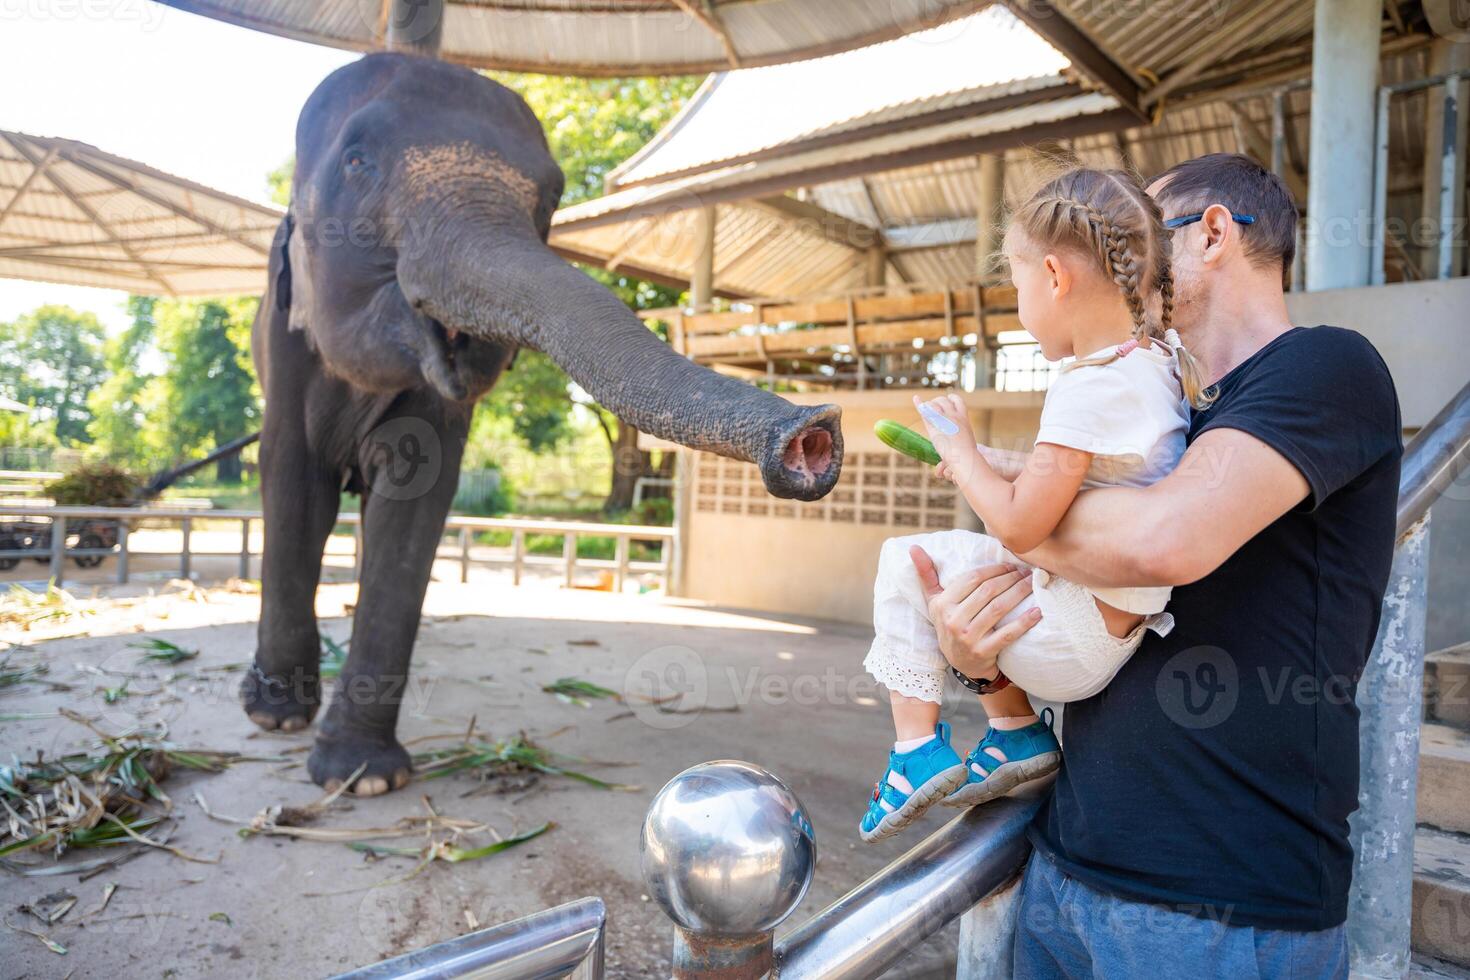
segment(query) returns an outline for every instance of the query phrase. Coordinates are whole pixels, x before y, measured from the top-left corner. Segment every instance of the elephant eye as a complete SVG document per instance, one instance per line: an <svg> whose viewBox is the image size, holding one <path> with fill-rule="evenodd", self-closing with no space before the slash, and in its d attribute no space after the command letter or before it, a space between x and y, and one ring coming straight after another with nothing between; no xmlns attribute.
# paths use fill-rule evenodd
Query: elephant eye
<svg viewBox="0 0 1470 980"><path fill-rule="evenodd" d="M361 150L355 149L350 149L344 152L343 159L344 168L350 173L356 173L364 171L368 166L366 155Z"/></svg>

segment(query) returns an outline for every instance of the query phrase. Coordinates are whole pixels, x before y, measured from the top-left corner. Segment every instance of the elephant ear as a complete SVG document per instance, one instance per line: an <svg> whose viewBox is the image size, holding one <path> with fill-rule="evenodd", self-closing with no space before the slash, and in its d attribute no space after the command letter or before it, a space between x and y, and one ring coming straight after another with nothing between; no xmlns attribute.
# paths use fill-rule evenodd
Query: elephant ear
<svg viewBox="0 0 1470 980"><path fill-rule="evenodd" d="M309 253L304 242L304 237L295 227L296 222L292 215L288 214L285 222L286 234L286 245L283 256L283 268L288 288L283 290L284 304L280 308L288 314L288 327L293 330L307 331L313 295Z"/></svg>

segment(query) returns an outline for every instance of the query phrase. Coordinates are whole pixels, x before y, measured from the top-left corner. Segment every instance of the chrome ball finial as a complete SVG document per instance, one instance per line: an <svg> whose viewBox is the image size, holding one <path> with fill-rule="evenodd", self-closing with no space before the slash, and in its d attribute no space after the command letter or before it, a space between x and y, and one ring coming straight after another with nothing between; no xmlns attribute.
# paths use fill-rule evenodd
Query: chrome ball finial
<svg viewBox="0 0 1470 980"><path fill-rule="evenodd" d="M737 936L769 932L796 908L809 887L816 863L815 833L798 798L781 780L759 766L739 761L717 761L694 766L671 779L652 801L643 825L641 851L643 875L650 893L676 925L693 933Z"/></svg>

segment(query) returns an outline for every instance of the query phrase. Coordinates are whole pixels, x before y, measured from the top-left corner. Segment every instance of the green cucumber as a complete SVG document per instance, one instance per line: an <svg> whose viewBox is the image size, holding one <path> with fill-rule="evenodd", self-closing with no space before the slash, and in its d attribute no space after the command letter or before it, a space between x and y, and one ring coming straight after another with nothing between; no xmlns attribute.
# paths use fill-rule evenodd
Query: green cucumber
<svg viewBox="0 0 1470 980"><path fill-rule="evenodd" d="M929 465L938 465L942 460L932 444L928 439L898 422L882 418L874 426L875 433L882 442L898 452Z"/></svg>

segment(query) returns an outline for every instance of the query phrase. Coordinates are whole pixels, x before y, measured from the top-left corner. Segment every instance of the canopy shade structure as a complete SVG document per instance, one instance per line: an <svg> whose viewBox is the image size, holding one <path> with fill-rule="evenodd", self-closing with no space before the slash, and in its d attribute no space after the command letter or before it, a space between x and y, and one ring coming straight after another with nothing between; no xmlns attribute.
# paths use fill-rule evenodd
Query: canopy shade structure
<svg viewBox="0 0 1470 980"><path fill-rule="evenodd" d="M761 66L819 56L879 42L946 22L984 8L986 0L613 0L445 0L438 57L472 67L598 76L704 73L728 68ZM370 51L388 47L394 0L159 0L172 7L284 37L353 50ZM410 34L433 5L401 1L413 23Z"/></svg>
<svg viewBox="0 0 1470 980"><path fill-rule="evenodd" d="M283 211L235 197L108 153L85 143L0 130L0 277L119 289L142 295L177 296L246 294L264 291L270 244Z"/></svg>
<svg viewBox="0 0 1470 980"><path fill-rule="evenodd" d="M1081 34L1058 43L1061 12L1048 15L1044 30L1030 26L1042 2L1000 5L934 30L880 45L802 63L714 75L647 147L609 174L607 195L557 212L551 243L568 258L687 285L696 270L701 210L714 209L713 293L750 300L831 295L886 282L894 287L963 282L999 271L976 252L984 157L1004 157L1004 199L1016 205L1059 160L1156 174L1183 160L1210 152L1244 152L1273 167L1273 100L1281 107L1281 174L1301 202L1306 203L1311 18L1274 0L1239 0L1230 11L1271 34L1270 51L1241 65L1191 62L1210 46L1187 43L1178 33L1134 36L1105 19L1094 24L1112 56L1142 66L1140 85L1162 73L1163 92L1145 120L1086 66L1100 48L1083 48ZM1382 77L1386 83L1421 76L1427 71L1428 34L1391 3L1385 7ZM1394 100L1391 116L1393 153L1414 161L1423 157L1423 94ZM1225 20L1229 50L1253 49L1252 34ZM1169 14L1177 30L1199 25L1200 13L1188 5ZM768 107L785 93L822 92L820 99L788 98L776 114ZM1395 208L1408 207L1397 185L1390 188ZM1090 6L1070 4L1080 23Z"/></svg>

